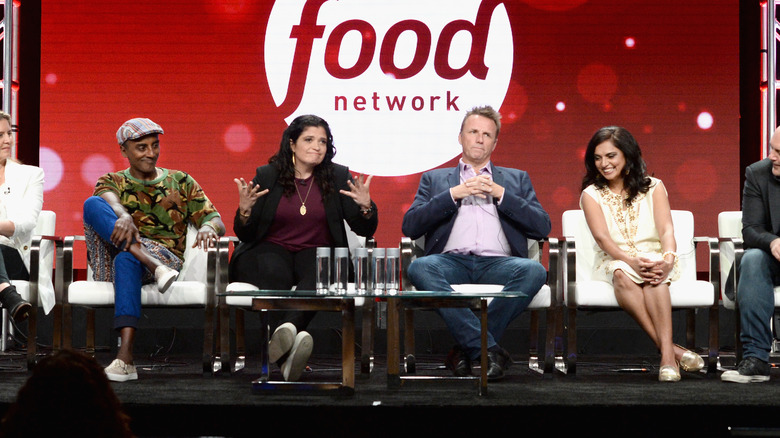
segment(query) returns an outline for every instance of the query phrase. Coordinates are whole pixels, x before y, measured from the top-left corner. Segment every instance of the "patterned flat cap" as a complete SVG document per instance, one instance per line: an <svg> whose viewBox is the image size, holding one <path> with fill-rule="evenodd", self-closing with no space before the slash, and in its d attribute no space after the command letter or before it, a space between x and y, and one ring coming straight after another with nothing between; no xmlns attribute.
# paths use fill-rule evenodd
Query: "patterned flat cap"
<svg viewBox="0 0 780 438"><path fill-rule="evenodd" d="M119 145L123 145L128 140L136 140L142 137L152 134L163 134L164 132L160 125L147 118L135 118L125 122L118 130L116 134Z"/></svg>

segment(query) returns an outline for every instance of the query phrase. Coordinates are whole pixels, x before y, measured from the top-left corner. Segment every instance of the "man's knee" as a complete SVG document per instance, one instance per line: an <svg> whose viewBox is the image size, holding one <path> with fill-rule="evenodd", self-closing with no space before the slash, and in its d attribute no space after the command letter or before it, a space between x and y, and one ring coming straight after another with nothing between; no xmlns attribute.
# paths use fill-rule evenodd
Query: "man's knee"
<svg viewBox="0 0 780 438"><path fill-rule="evenodd" d="M520 259L515 268L515 275L527 282L531 283L539 288L547 282L547 272L543 265L537 262L524 259Z"/></svg>
<svg viewBox="0 0 780 438"><path fill-rule="evenodd" d="M101 206L100 202L105 202L102 198L95 196L90 196L84 201L83 206L83 216L84 220L89 222L96 212Z"/></svg>
<svg viewBox="0 0 780 438"><path fill-rule="evenodd" d="M539 263L534 263L532 269L533 274L535 279L542 284L546 283L547 277L547 271L544 266Z"/></svg>
<svg viewBox="0 0 780 438"><path fill-rule="evenodd" d="M431 272L437 272L441 271L441 264L437 262L437 258L436 255L429 255L427 256L419 257L410 264L408 269L410 274L423 275L427 275Z"/></svg>
<svg viewBox="0 0 780 438"><path fill-rule="evenodd" d="M415 260L411 263L407 269L407 275L410 280L414 283L418 279L425 275L424 271L426 271L429 260L424 257L420 257Z"/></svg>
<svg viewBox="0 0 780 438"><path fill-rule="evenodd" d="M740 261L740 271L741 275L746 275L750 276L757 275L770 275L769 263L770 263L775 259L769 254L761 249L754 248L746 250Z"/></svg>
<svg viewBox="0 0 780 438"><path fill-rule="evenodd" d="M96 212L97 210L101 209L106 202L104 199L98 196L90 196L84 201L83 206L83 211L85 215Z"/></svg>
<svg viewBox="0 0 780 438"><path fill-rule="evenodd" d="M739 278L737 298L741 306L746 305L754 300L765 301L774 301L773 290L775 285L773 272L776 271L772 265L777 262L774 257L762 250L753 248L746 251L741 260L739 268L740 273Z"/></svg>
<svg viewBox="0 0 780 438"><path fill-rule="evenodd" d="M451 275L449 265L442 263L440 258L435 255L420 257L413 261L407 269L407 275L412 285L419 289L427 289L431 288L442 289L451 289L446 285L456 282Z"/></svg>

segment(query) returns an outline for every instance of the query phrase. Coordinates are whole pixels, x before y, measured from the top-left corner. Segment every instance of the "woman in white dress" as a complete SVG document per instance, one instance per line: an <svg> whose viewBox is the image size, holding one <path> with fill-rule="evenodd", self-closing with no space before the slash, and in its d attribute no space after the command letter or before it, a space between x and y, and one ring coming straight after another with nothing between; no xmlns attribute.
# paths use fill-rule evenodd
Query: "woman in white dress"
<svg viewBox="0 0 780 438"><path fill-rule="evenodd" d="M632 316L660 350L661 355L659 381L680 381L679 367L689 372L703 369L704 361L700 356L673 343L669 282L679 277L675 240L670 206L666 190L661 180L648 176L639 146L633 136L624 128L611 126L602 128L592 136L585 153L586 174L583 179L580 203L590 230L596 242L595 278L612 283L617 301L621 307Z"/></svg>
<svg viewBox="0 0 780 438"><path fill-rule="evenodd" d="M7 310L16 323L21 322L27 318L31 305L21 297L10 280L29 280L30 247L33 233L43 204L43 196L44 174L42 168L20 164L11 157L11 152L13 140L10 115L0 111L0 305Z"/></svg>

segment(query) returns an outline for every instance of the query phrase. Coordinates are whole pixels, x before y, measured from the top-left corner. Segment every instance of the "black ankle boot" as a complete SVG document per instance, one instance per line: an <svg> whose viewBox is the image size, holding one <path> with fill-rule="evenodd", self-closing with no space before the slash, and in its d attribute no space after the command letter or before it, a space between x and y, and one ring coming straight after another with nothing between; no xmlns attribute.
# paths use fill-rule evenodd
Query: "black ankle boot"
<svg viewBox="0 0 780 438"><path fill-rule="evenodd" d="M27 319L30 310L32 306L20 296L13 285L11 285L0 292L0 305L9 311L9 313L16 323L20 323Z"/></svg>

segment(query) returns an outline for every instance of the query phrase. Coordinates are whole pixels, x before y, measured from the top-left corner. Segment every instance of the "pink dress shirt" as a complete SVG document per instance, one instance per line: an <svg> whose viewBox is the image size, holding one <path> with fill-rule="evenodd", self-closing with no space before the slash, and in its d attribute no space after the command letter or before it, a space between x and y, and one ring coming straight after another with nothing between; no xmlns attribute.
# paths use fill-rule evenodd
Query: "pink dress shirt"
<svg viewBox="0 0 780 438"><path fill-rule="evenodd" d="M443 253L452 253L483 256L508 256L512 254L508 241L499 221L497 208L492 196L488 196L484 199L473 195L462 199L448 240L444 248ZM474 168L460 160L459 165L461 183L477 175ZM492 168L489 162L484 168L480 169L480 174L489 176L492 181Z"/></svg>

